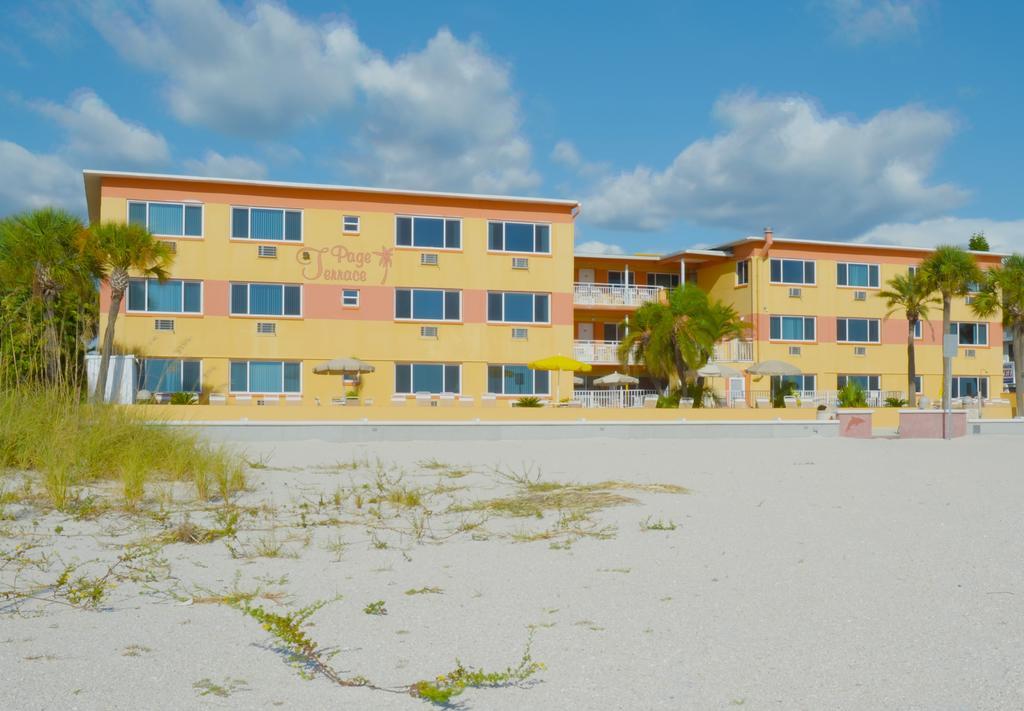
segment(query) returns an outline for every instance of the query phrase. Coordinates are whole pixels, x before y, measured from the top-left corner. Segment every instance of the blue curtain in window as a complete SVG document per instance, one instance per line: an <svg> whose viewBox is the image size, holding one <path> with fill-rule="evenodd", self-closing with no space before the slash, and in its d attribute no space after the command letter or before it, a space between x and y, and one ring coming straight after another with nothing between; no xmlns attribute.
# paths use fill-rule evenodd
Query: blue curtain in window
<svg viewBox="0 0 1024 711"><path fill-rule="evenodd" d="M232 314L248 314L248 284L231 284L231 304L230 308Z"/></svg>
<svg viewBox="0 0 1024 711"><path fill-rule="evenodd" d="M549 377L549 372L545 371L534 371L534 383L535 387L534 390L535 394L550 394Z"/></svg>
<svg viewBox="0 0 1024 711"><path fill-rule="evenodd" d="M396 289L395 318L411 318L412 313L411 304L411 291L407 289Z"/></svg>
<svg viewBox="0 0 1024 711"><path fill-rule="evenodd" d="M248 392L248 363L243 361L239 362L231 362L230 369L230 390L233 392Z"/></svg>
<svg viewBox="0 0 1024 711"><path fill-rule="evenodd" d="M232 232L231 234L233 238L249 238L249 210L246 208L232 208Z"/></svg>
<svg viewBox="0 0 1024 711"><path fill-rule="evenodd" d="M183 287L184 291L184 312L189 313L201 313L201 284L198 282L185 282Z"/></svg>
<svg viewBox="0 0 1024 711"><path fill-rule="evenodd" d="M457 220L445 220L445 247L451 249L457 249L461 248L461 222Z"/></svg>
<svg viewBox="0 0 1024 711"><path fill-rule="evenodd" d="M298 393L301 389L301 369L299 363L291 362L283 364L283 391L287 393Z"/></svg>
<svg viewBox="0 0 1024 711"><path fill-rule="evenodd" d="M138 203L134 202L129 204L129 210L128 214L129 218L129 224L141 225L145 227L147 223L146 212L146 203Z"/></svg>
<svg viewBox="0 0 1024 711"><path fill-rule="evenodd" d="M412 218L406 217L398 217L396 220L396 245L401 246L412 246Z"/></svg>
<svg viewBox="0 0 1024 711"><path fill-rule="evenodd" d="M202 207L195 205L187 205L185 208L185 213L184 232L185 236L202 236Z"/></svg>
<svg viewBox="0 0 1024 711"><path fill-rule="evenodd" d="M279 315L283 313L282 287L278 285L252 284L250 288L250 295L249 313L255 315Z"/></svg>
<svg viewBox="0 0 1024 711"><path fill-rule="evenodd" d="M488 249L495 251L502 251L504 248L503 229L504 227L503 223L498 222L498 223L493 222L488 224Z"/></svg>
<svg viewBox="0 0 1024 711"><path fill-rule="evenodd" d="M290 315L297 316L301 315L301 287L297 285L288 285L283 287L284 291L284 315Z"/></svg>
<svg viewBox="0 0 1024 711"><path fill-rule="evenodd" d="M444 384L443 379L444 375L442 366L435 364L412 364L412 377L413 391L417 392L442 393Z"/></svg>
<svg viewBox="0 0 1024 711"><path fill-rule="evenodd" d="M284 227L284 213L280 210L261 209L253 208L251 212L251 235L253 239L278 240L283 239Z"/></svg>
<svg viewBox="0 0 1024 711"><path fill-rule="evenodd" d="M533 386L531 372L528 367L519 365L509 365L505 367L505 393L521 395L532 394Z"/></svg>
<svg viewBox="0 0 1024 711"><path fill-rule="evenodd" d="M150 280L148 286L147 311L180 313L182 306L182 281L168 281L161 284L156 280Z"/></svg>
<svg viewBox="0 0 1024 711"><path fill-rule="evenodd" d="M549 299L548 295L538 294L534 296L534 322L541 323L547 323L549 320Z"/></svg>
<svg viewBox="0 0 1024 711"><path fill-rule="evenodd" d="M458 320L461 318L460 313L460 292L456 291L446 291L444 294L444 316L445 320Z"/></svg>
<svg viewBox="0 0 1024 711"><path fill-rule="evenodd" d="M782 318L782 338L785 340L800 340L804 339L803 318Z"/></svg>
<svg viewBox="0 0 1024 711"><path fill-rule="evenodd" d="M282 362L257 362L253 361L249 365L250 391L260 393L277 393L282 392Z"/></svg>
<svg viewBox="0 0 1024 711"><path fill-rule="evenodd" d="M183 234L183 205L149 203L149 230L155 234L179 236Z"/></svg>
<svg viewBox="0 0 1024 711"><path fill-rule="evenodd" d="M546 225L537 225L535 229L536 238L535 249L536 253L550 253L550 227Z"/></svg>
<svg viewBox="0 0 1024 711"><path fill-rule="evenodd" d="M444 319L444 293L441 291L429 290L415 290L413 293L413 318L417 319L440 320Z"/></svg>
<svg viewBox="0 0 1024 711"><path fill-rule="evenodd" d="M489 321L499 322L503 320L503 294L499 293L488 293L488 306L487 317Z"/></svg>
<svg viewBox="0 0 1024 711"><path fill-rule="evenodd" d="M180 361L165 359L144 359L143 364L142 387L152 393L165 392L179 392L182 388L180 365Z"/></svg>
<svg viewBox="0 0 1024 711"><path fill-rule="evenodd" d="M507 293L504 296L504 322L532 322L534 318L533 294Z"/></svg>
<svg viewBox="0 0 1024 711"><path fill-rule="evenodd" d="M181 390L189 392L200 392L201 388L201 374L200 362L196 360L187 360L181 362Z"/></svg>
<svg viewBox="0 0 1024 711"><path fill-rule="evenodd" d="M460 393L460 367L457 365L444 365L444 379L443 392L452 393Z"/></svg>
<svg viewBox="0 0 1024 711"><path fill-rule="evenodd" d="M501 394L503 391L502 387L503 383L502 371L502 367L498 365L490 365L488 368L488 380L487 393Z"/></svg>
<svg viewBox="0 0 1024 711"><path fill-rule="evenodd" d="M285 228L284 232L286 241L301 241L302 237L302 219L301 212L295 211L289 211L285 213Z"/></svg>
<svg viewBox="0 0 1024 711"><path fill-rule="evenodd" d="M439 248L444 247L445 243L444 226L445 221L440 218L414 218L414 227L413 242L416 247L432 247Z"/></svg>
<svg viewBox="0 0 1024 711"><path fill-rule="evenodd" d="M505 248L507 251L526 252L534 252L534 227L532 224L512 223L506 223L505 228Z"/></svg>
<svg viewBox="0 0 1024 711"><path fill-rule="evenodd" d="M407 364L396 364L395 369L395 393L411 393L412 389L411 366Z"/></svg>
<svg viewBox="0 0 1024 711"><path fill-rule="evenodd" d="M146 290L146 285L145 280L139 279L133 279L129 281L128 296L128 303L127 308L131 311L144 311L146 307L146 300L145 296Z"/></svg>

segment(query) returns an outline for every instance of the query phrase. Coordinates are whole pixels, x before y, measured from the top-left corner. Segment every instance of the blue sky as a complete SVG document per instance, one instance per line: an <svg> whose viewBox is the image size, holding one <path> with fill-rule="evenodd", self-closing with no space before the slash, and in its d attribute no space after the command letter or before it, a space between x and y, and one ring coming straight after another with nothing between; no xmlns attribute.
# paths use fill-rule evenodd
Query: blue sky
<svg viewBox="0 0 1024 711"><path fill-rule="evenodd" d="M25 2L4 0L0 34L0 213L50 203L82 211L82 167L574 198L584 202L576 239L589 250L659 251L722 242L772 226L778 234L807 238L922 244L965 241L973 231L985 231L995 248L1024 249L1024 203L1018 171L1024 157L1022 55L1018 34L1024 11L1019 3L971 3L934 0L803 0L786 3L565 3L255 2L180 0Z"/></svg>

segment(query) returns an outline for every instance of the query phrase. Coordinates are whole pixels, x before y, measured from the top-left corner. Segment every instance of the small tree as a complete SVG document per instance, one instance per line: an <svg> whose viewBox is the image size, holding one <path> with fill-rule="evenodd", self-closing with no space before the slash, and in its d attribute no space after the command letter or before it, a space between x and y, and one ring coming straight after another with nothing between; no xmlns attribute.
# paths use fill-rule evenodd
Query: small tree
<svg viewBox="0 0 1024 711"><path fill-rule="evenodd" d="M981 317L987 317L1001 309L1003 326L1011 336L1013 349L1013 358L1015 373L1015 395L1017 417L1024 417L1024 255L1014 254L1004 259L1001 267L990 270L980 292L975 299L972 309Z"/></svg>
<svg viewBox="0 0 1024 711"><path fill-rule="evenodd" d="M939 300L934 296L934 291L930 288L921 271L906 275L900 274L895 276L886 283L887 288L878 293L878 297L886 299L889 310L885 318L900 310L905 313L907 321L907 357L908 361L907 374L907 400L911 408L916 406L916 367L915 332L920 322L928 316L929 306L937 304Z"/></svg>
<svg viewBox="0 0 1024 711"><path fill-rule="evenodd" d="M983 232L977 232L972 235L969 240L968 249L971 251L977 251L986 252L990 251L989 243Z"/></svg>
<svg viewBox="0 0 1024 711"><path fill-rule="evenodd" d="M110 300L107 323L101 347L101 359L94 398L98 401L104 401L109 362L113 347L116 323L122 301L129 284L129 272L133 271L147 277L154 277L162 281L168 277L167 270L173 259L173 254L167 244L158 240L143 226L116 222L107 222L92 226L85 234L82 245L83 253L91 255L99 266L98 272L110 289Z"/></svg>
<svg viewBox="0 0 1024 711"><path fill-rule="evenodd" d="M943 334L950 333L952 297L966 295L971 285L979 283L984 279L973 256L961 248L946 245L938 247L922 264L919 272L923 277L929 291L938 291L941 295L943 310ZM943 379L942 406L944 410L950 407L951 394L945 386L949 379L949 362L943 358Z"/></svg>

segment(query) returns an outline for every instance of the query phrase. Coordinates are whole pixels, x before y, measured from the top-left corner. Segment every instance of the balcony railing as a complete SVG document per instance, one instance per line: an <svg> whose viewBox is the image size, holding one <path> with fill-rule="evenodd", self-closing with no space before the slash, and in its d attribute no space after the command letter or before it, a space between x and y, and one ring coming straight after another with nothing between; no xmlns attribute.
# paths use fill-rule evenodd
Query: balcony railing
<svg viewBox="0 0 1024 711"><path fill-rule="evenodd" d="M642 286L577 282L574 286L574 305L625 307L636 307L646 303L659 300L662 287L652 286Z"/></svg>
<svg viewBox="0 0 1024 711"><path fill-rule="evenodd" d="M573 358L582 362L596 364L619 364L618 351L621 341L575 340ZM632 355L629 359L629 364L635 364Z"/></svg>
<svg viewBox="0 0 1024 711"><path fill-rule="evenodd" d="M580 403L583 408L638 408L643 407L644 401L648 396L657 396L658 392L654 390L636 389L620 389L582 390L576 389L573 394L573 400Z"/></svg>
<svg viewBox="0 0 1024 711"><path fill-rule="evenodd" d="M791 395L796 398L798 407L813 408L823 404L829 407L838 407L838 390L820 390L810 391L796 390ZM906 392L895 390L877 390L875 391L865 391L865 398L869 407L883 407L887 398L906 399ZM752 406L758 406L759 402L771 407L771 391L757 390L749 392L746 396ZM744 395L740 393L732 393L729 399L743 399Z"/></svg>
<svg viewBox="0 0 1024 711"><path fill-rule="evenodd" d="M733 339L715 344L714 351L713 360L717 362L753 362L753 343L748 340Z"/></svg>

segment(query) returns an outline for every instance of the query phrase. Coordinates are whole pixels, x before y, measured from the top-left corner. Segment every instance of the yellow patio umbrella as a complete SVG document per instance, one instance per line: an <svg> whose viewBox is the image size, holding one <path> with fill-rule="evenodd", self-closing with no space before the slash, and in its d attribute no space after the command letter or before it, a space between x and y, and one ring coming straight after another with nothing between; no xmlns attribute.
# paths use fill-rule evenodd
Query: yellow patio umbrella
<svg viewBox="0 0 1024 711"><path fill-rule="evenodd" d="M534 370L565 372L589 372L593 369L591 365L576 360L559 354L560 355L551 356L529 363L528 367ZM556 402L561 402L560 397L560 382L556 377Z"/></svg>

